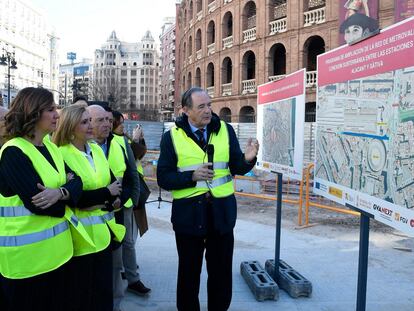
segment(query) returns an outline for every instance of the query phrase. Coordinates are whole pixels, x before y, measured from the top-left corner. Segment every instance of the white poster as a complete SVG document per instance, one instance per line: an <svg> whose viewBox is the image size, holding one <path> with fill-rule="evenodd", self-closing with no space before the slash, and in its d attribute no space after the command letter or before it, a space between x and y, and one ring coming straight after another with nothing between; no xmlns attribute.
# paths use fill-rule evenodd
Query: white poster
<svg viewBox="0 0 414 311"><path fill-rule="evenodd" d="M346 206L353 207L373 215L375 219L414 236L414 52L414 19L410 19L385 29L378 35L351 46L344 46L319 56L318 61L317 127L316 140L315 177L314 192Z"/></svg>
<svg viewBox="0 0 414 311"><path fill-rule="evenodd" d="M303 160L304 130L305 100L305 70L301 70L292 74L288 75L283 79L265 84L258 87L257 124L257 137L261 146L258 156L257 167L264 170L281 173L293 179L301 180L302 176Z"/></svg>

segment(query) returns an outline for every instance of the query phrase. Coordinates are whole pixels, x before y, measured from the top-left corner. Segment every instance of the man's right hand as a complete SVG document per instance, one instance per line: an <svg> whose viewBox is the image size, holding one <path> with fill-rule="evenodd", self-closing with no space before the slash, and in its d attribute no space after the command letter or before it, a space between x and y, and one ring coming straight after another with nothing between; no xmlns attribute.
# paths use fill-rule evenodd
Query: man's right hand
<svg viewBox="0 0 414 311"><path fill-rule="evenodd" d="M196 170L193 172L192 179L194 181L212 181L214 176L214 171L209 169L208 170L208 166L212 165L212 163L205 163Z"/></svg>

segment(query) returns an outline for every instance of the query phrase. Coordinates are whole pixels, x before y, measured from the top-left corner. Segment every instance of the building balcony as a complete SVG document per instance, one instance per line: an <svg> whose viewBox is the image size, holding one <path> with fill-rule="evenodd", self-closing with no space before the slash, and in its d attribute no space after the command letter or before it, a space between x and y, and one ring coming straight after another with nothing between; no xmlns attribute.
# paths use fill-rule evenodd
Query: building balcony
<svg viewBox="0 0 414 311"><path fill-rule="evenodd" d="M173 84L170 84L168 90L171 92L175 91L175 88Z"/></svg>
<svg viewBox="0 0 414 311"><path fill-rule="evenodd" d="M207 54L208 56L214 54L215 52L215 43L213 43L207 46Z"/></svg>
<svg viewBox="0 0 414 311"><path fill-rule="evenodd" d="M309 88L316 87L317 81L317 71L307 71L306 74L306 87Z"/></svg>
<svg viewBox="0 0 414 311"><path fill-rule="evenodd" d="M191 56L188 56L188 64L192 64L193 60L193 55L189 55Z"/></svg>
<svg viewBox="0 0 414 311"><path fill-rule="evenodd" d="M222 96L228 96L232 95L232 83L225 83L227 84L222 84Z"/></svg>
<svg viewBox="0 0 414 311"><path fill-rule="evenodd" d="M255 27L243 31L243 43L256 40L256 27Z"/></svg>
<svg viewBox="0 0 414 311"><path fill-rule="evenodd" d="M199 21L202 19L203 15L203 11L198 11L200 12L197 12L196 16L196 20Z"/></svg>
<svg viewBox="0 0 414 311"><path fill-rule="evenodd" d="M170 103L173 102L174 102L174 96L172 95L168 97L168 99Z"/></svg>
<svg viewBox="0 0 414 311"><path fill-rule="evenodd" d="M274 82L272 81L277 81L282 79L286 76L284 75L275 75L273 76L269 76L269 81Z"/></svg>
<svg viewBox="0 0 414 311"><path fill-rule="evenodd" d="M256 81L255 79L251 79L249 80L243 80L242 83L242 94L256 93Z"/></svg>
<svg viewBox="0 0 414 311"><path fill-rule="evenodd" d="M200 60L202 56L202 50L201 49L197 51L196 52L196 60Z"/></svg>
<svg viewBox="0 0 414 311"><path fill-rule="evenodd" d="M224 0L224 2L223 0L224 4L230 3L233 1L231 0Z"/></svg>
<svg viewBox="0 0 414 311"><path fill-rule="evenodd" d="M304 27L308 27L313 25L316 24L320 24L325 22L326 20L325 9L327 8L323 7L318 9L317 9L306 12L304 12Z"/></svg>
<svg viewBox="0 0 414 311"><path fill-rule="evenodd" d="M223 50L227 48L231 48L233 45L233 36L229 36L227 37L222 39L223 45Z"/></svg>
<svg viewBox="0 0 414 311"><path fill-rule="evenodd" d="M214 96L214 91L215 87L213 86L208 87L206 88L208 96L209 95L212 99Z"/></svg>
<svg viewBox="0 0 414 311"><path fill-rule="evenodd" d="M217 1L216 0L214 1L209 4L208 5L208 13L210 13L214 12L214 11L216 8L217 7L216 4Z"/></svg>
<svg viewBox="0 0 414 311"><path fill-rule="evenodd" d="M270 27L270 33L268 34L273 35L279 33L281 33L287 31L287 18L283 18L283 19L276 20L269 23Z"/></svg>

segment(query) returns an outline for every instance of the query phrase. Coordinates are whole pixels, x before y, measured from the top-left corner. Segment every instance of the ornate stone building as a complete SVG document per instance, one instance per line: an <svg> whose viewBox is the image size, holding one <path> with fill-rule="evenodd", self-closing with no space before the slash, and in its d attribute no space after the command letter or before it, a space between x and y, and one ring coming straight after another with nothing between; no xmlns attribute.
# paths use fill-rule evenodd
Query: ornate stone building
<svg viewBox="0 0 414 311"><path fill-rule="evenodd" d="M99 100L108 101L112 107L128 115L130 119L149 120L158 120L160 109L158 97L158 79L159 61L158 48L150 32L148 30L141 41L132 43L121 41L117 37L114 30L103 46L95 51L95 58L93 71L92 96L94 100Z"/></svg>
<svg viewBox="0 0 414 311"><path fill-rule="evenodd" d="M257 86L279 78L303 68L307 68L307 115L311 117L315 107L315 95L317 55L337 47L339 43L339 0L184 0L178 5L176 27L177 42L176 47L176 103L179 103L180 94L191 86L200 86L207 89L213 100L213 110L225 120L233 122L255 122L256 108ZM379 17L381 29L394 22L394 0L379 0ZM181 108L176 106L176 113Z"/></svg>

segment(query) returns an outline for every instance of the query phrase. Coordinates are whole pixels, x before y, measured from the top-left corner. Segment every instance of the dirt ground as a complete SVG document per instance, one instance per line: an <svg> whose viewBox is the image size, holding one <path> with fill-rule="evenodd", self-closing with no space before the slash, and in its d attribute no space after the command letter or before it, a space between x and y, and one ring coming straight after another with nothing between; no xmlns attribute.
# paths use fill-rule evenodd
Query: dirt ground
<svg viewBox="0 0 414 311"><path fill-rule="evenodd" d="M309 219L309 227L300 227L298 224L298 206L292 204L282 203L282 227L291 230L304 230L308 233L319 236L329 237L333 238L338 235L352 231L357 234L359 231L359 217L310 206ZM237 195L238 209L238 219L248 220L267 225L275 225L276 219L276 201L241 196ZM407 236L403 233L373 219L370 222L370 232L376 232L398 236L407 237L401 245L396 245L407 249L407 251L414 251L414 239ZM148 182L150 188L153 196L158 196L159 190L155 182ZM347 208L336 204L325 199L322 203L346 210ZM166 200L171 200L170 192L162 191L161 197ZM305 207L303 203L303 216L302 224L305 220ZM320 203L319 199L315 198L314 202ZM290 195L288 199L296 199ZM286 198L285 194L282 198Z"/></svg>

